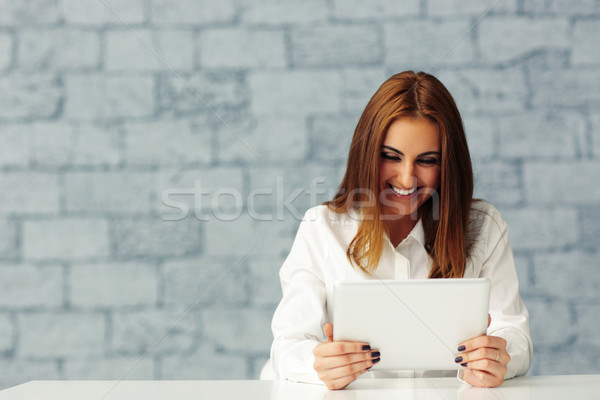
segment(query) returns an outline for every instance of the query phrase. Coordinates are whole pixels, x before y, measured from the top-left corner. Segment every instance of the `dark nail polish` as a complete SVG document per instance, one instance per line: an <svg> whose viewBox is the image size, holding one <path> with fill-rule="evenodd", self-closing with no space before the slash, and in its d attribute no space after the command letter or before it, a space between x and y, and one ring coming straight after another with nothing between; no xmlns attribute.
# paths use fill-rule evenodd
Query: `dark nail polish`
<svg viewBox="0 0 600 400"><path fill-rule="evenodd" d="M465 350L467 348L463 345L462 345L458 347L458 351L460 352Z"/></svg>
<svg viewBox="0 0 600 400"><path fill-rule="evenodd" d="M463 363L459 365L462 365L460 366L467 367L467 363Z"/></svg>
<svg viewBox="0 0 600 400"><path fill-rule="evenodd" d="M379 362L380 360L380 358L376 358L372 360L373 364L375 364Z"/></svg>
<svg viewBox="0 0 600 400"><path fill-rule="evenodd" d="M375 351L371 353L371 357L373 358L380 357L380 353L379 351Z"/></svg>
<svg viewBox="0 0 600 400"><path fill-rule="evenodd" d="M371 350L371 349L370 345L363 345L362 348L363 351L367 350Z"/></svg>
<svg viewBox="0 0 600 400"><path fill-rule="evenodd" d="M369 367L367 367L366 370L369 370L373 367L371 366Z"/></svg>
<svg viewBox="0 0 600 400"><path fill-rule="evenodd" d="M464 359L462 358L464 357L460 356L456 358L455 357L455 362L458 363L459 363Z"/></svg>

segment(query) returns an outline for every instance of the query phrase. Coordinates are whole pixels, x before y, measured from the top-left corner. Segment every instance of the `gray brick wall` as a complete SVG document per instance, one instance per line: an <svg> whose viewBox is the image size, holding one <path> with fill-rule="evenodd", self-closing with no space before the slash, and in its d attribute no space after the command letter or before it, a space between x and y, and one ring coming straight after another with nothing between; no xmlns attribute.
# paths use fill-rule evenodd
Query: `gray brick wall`
<svg viewBox="0 0 600 400"><path fill-rule="evenodd" d="M408 1L294 0L90 0L0 0L0 389L33 379L164 379L255 378L269 353L271 316L280 294L277 272L290 247L303 210L330 197L343 173L348 145L362 108L385 78L406 68L431 71L450 88L463 115L475 165L477 195L497 205L509 223L523 296L530 310L535 359L530 374L599 373L600 249L600 3L596 0L412 0Z"/></svg>

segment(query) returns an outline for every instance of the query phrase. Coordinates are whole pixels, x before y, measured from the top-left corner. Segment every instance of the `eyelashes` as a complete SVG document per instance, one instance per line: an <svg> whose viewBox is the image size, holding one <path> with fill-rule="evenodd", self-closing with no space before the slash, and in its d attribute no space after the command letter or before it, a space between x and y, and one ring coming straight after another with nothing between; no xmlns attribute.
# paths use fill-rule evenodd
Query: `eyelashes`
<svg viewBox="0 0 600 400"><path fill-rule="evenodd" d="M439 165L439 159L435 158L431 158L427 158L417 159L417 163L424 165ZM388 153L382 152L381 154L381 158L385 160L392 161L402 161L402 158L398 157L397 155L393 155Z"/></svg>

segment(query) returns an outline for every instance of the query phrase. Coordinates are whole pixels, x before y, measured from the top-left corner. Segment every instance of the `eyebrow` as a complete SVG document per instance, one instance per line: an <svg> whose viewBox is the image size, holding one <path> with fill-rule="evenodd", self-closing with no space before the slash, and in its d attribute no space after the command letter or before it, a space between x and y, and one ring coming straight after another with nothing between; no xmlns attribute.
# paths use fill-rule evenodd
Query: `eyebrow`
<svg viewBox="0 0 600 400"><path fill-rule="evenodd" d="M441 155L441 152L437 151L430 151L419 154L417 157L421 157L423 156L435 154L433 155ZM384 145L382 147L389 150L394 152L400 155L404 156L404 155L401 151L390 146Z"/></svg>

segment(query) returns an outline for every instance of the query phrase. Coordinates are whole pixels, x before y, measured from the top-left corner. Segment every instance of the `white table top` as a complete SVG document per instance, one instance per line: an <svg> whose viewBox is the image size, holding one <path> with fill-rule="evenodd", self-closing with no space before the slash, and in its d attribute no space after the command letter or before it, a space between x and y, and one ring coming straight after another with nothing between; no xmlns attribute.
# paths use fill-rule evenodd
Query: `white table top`
<svg viewBox="0 0 600 400"><path fill-rule="evenodd" d="M153 400L242 399L328 400L405 399L485 400L574 399L580 400L591 399L600 399L600 375L573 375L571 376L554 376L522 377L506 381L501 387L490 389L470 387L454 378L380 379L365 379L356 381L343 390L329 392L324 386L281 381L100 381L32 381L0 392L0 400L40 399L49 400Z"/></svg>

